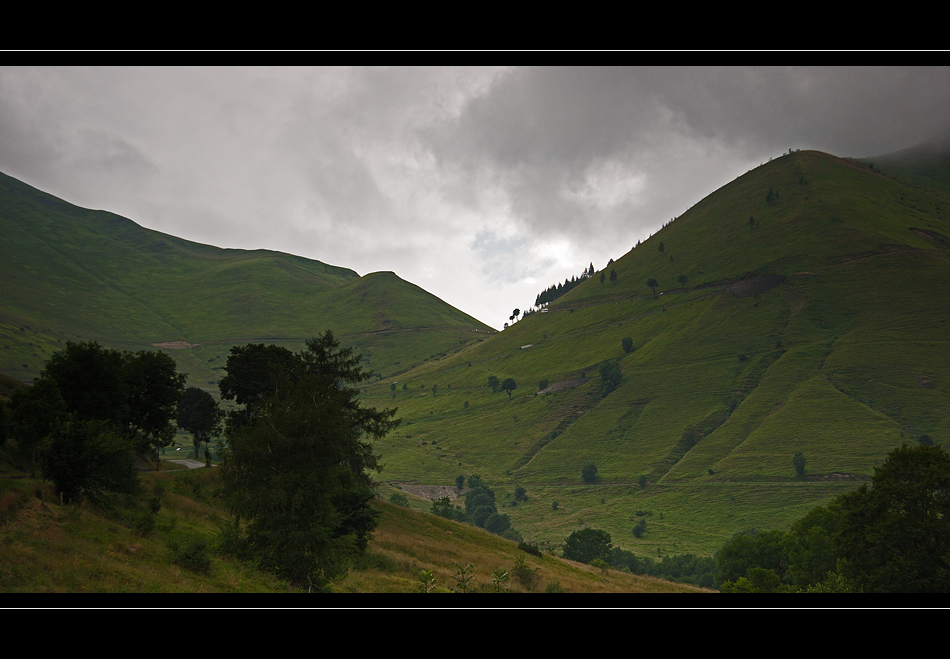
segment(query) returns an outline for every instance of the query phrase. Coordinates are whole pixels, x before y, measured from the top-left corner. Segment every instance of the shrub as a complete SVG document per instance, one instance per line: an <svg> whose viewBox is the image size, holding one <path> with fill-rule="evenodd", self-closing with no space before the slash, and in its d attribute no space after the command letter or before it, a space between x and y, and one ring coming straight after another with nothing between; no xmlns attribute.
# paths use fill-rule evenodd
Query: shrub
<svg viewBox="0 0 950 659"><path fill-rule="evenodd" d="M582 467L581 472L582 477L585 483L592 483L596 480L597 468L593 461L586 461Z"/></svg>
<svg viewBox="0 0 950 659"><path fill-rule="evenodd" d="M419 576L419 591L425 593L432 593L436 588L436 584L433 572L432 570L421 570Z"/></svg>
<svg viewBox="0 0 950 659"><path fill-rule="evenodd" d="M535 545L530 544L523 541L519 543L518 548L520 550L538 557L542 557L542 554L539 548Z"/></svg>
<svg viewBox="0 0 950 659"><path fill-rule="evenodd" d="M211 560L208 550L208 543L205 537L198 535L189 535L182 538L174 537L168 541L169 548L172 552L172 562L191 571L201 574L208 574L211 569Z"/></svg>
<svg viewBox="0 0 950 659"><path fill-rule="evenodd" d="M156 524L156 516L150 512L146 511L141 511L134 516L132 529L135 534L144 537L150 536L154 531Z"/></svg>
<svg viewBox="0 0 950 659"><path fill-rule="evenodd" d="M561 585L559 580L554 580L547 583L545 589L545 593L563 593L567 592Z"/></svg>
<svg viewBox="0 0 950 659"><path fill-rule="evenodd" d="M477 592L477 585L474 580L475 578L472 571L474 566L470 563L464 567L457 563L453 562L456 568L456 573L453 578L456 580L456 586L452 587L452 591L456 593L472 593Z"/></svg>
<svg viewBox="0 0 950 659"><path fill-rule="evenodd" d="M633 528L632 531L635 537L638 538L642 537L646 530L647 523L645 518L641 517L636 523Z"/></svg>
<svg viewBox="0 0 950 659"><path fill-rule="evenodd" d="M490 532L499 535L511 528L511 522L508 515L495 512L484 521L484 528Z"/></svg>
<svg viewBox="0 0 950 659"><path fill-rule="evenodd" d="M513 542L522 542L523 538L517 530L511 527L500 533L500 537L504 538Z"/></svg>
<svg viewBox="0 0 950 659"><path fill-rule="evenodd" d="M618 365L614 362L607 362L600 365L598 370L601 380L601 392L602 396L606 396L617 388L622 378L622 374Z"/></svg>
<svg viewBox="0 0 950 659"><path fill-rule="evenodd" d="M539 574L540 568L533 568L527 564L523 555L519 555L516 559L514 567L511 571L514 575L517 581L528 591L533 591L537 586L540 579Z"/></svg>
<svg viewBox="0 0 950 659"><path fill-rule="evenodd" d="M501 568L497 568L491 575L491 579L490 592L499 593L505 593L509 592L510 578L509 572Z"/></svg>
<svg viewBox="0 0 950 659"><path fill-rule="evenodd" d="M390 502L396 505L403 507L409 507L409 499L403 494L399 492L393 494L390 498Z"/></svg>
<svg viewBox="0 0 950 659"><path fill-rule="evenodd" d="M796 452L793 458L793 465L797 475L799 477L803 476L805 472L806 460L802 452Z"/></svg>

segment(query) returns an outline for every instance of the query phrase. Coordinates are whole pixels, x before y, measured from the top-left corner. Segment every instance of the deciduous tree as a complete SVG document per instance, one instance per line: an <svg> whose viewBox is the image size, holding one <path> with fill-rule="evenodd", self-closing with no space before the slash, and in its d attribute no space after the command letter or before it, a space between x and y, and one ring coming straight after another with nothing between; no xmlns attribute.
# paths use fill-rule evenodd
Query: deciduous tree
<svg viewBox="0 0 950 659"><path fill-rule="evenodd" d="M220 435L222 431L222 423L224 415L210 393L195 387L190 387L185 390L178 404L177 424L179 428L191 433L196 457L198 457L201 443L206 443L206 453L211 439Z"/></svg>
<svg viewBox="0 0 950 659"><path fill-rule="evenodd" d="M835 544L837 556L845 561L845 574L865 592L907 593L950 592L950 456L939 446L918 445L913 447L902 445L891 452L881 467L875 469L870 489L866 485L839 497L843 513Z"/></svg>
<svg viewBox="0 0 950 659"><path fill-rule="evenodd" d="M610 534L602 530L587 527L581 530L573 532L565 541L563 553L564 558L589 564L592 560L599 559L609 561L612 542Z"/></svg>

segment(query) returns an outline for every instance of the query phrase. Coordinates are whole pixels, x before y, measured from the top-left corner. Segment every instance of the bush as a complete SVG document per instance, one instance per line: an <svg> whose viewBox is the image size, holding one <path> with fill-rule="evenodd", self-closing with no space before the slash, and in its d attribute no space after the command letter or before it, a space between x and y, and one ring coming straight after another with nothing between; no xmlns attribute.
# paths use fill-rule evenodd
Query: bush
<svg viewBox="0 0 950 659"><path fill-rule="evenodd" d="M622 340L622 348L625 353L629 353L633 351L633 341L631 337L624 337Z"/></svg>
<svg viewBox="0 0 950 659"><path fill-rule="evenodd" d="M559 580L554 580L547 583L545 589L545 593L563 593L567 592L561 585Z"/></svg>
<svg viewBox="0 0 950 659"><path fill-rule="evenodd" d="M393 494L390 498L390 502L396 505L403 507L409 507L409 499L403 494L398 492Z"/></svg>
<svg viewBox="0 0 950 659"><path fill-rule="evenodd" d="M632 531L636 538L640 538L645 533L647 524L645 518L641 517L636 523L633 528Z"/></svg>
<svg viewBox="0 0 950 659"><path fill-rule="evenodd" d="M582 467L581 472L582 477L585 483L592 483L596 480L597 468L592 461L586 461Z"/></svg>
<svg viewBox="0 0 950 659"><path fill-rule="evenodd" d="M510 541L519 543L523 541L523 537L521 535L517 530L512 527L510 527L498 535L503 538Z"/></svg>
<svg viewBox="0 0 950 659"><path fill-rule="evenodd" d="M520 550L538 557L542 557L542 554L539 548L535 545L530 544L523 541L519 543L518 548Z"/></svg>
<svg viewBox="0 0 950 659"><path fill-rule="evenodd" d="M484 522L484 528L490 532L499 535L511 528L511 522L509 516L506 514L501 514L496 512L490 515Z"/></svg>
<svg viewBox="0 0 950 659"><path fill-rule="evenodd" d="M622 378L622 374L617 363L611 361L601 364L597 370L601 379L601 392L602 396L606 396L617 388Z"/></svg>
<svg viewBox="0 0 950 659"><path fill-rule="evenodd" d="M111 430L109 423L102 421L76 421L71 419L57 425L43 442L41 463L44 477L52 481L67 503L87 495L94 500L101 498L104 491L127 493L138 492L140 485L133 450L129 441Z"/></svg>
<svg viewBox="0 0 950 659"><path fill-rule="evenodd" d="M797 476L802 477L805 473L806 459L801 451L796 452L793 458L793 465L796 472Z"/></svg>
<svg viewBox="0 0 950 659"><path fill-rule="evenodd" d="M205 537L198 535L190 535L183 538L174 537L168 541L169 548L172 552L172 562L190 571L205 575L211 572L211 560L208 550L208 542Z"/></svg>
<svg viewBox="0 0 950 659"><path fill-rule="evenodd" d="M156 516L148 511L141 511L133 517L132 529L135 534L144 537L150 536L154 531L156 524Z"/></svg>
<svg viewBox="0 0 950 659"><path fill-rule="evenodd" d="M516 559L514 567L511 571L517 581L528 591L533 591L537 586L540 579L539 572L540 568L533 568L527 564L523 555L519 555Z"/></svg>

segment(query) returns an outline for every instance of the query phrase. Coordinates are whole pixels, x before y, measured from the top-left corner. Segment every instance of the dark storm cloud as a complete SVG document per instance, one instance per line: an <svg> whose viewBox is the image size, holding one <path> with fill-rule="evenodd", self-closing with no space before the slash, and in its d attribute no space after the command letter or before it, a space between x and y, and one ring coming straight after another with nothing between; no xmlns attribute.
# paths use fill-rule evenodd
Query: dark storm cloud
<svg viewBox="0 0 950 659"><path fill-rule="evenodd" d="M945 109L950 101L950 76L945 68L904 69L854 68L669 67L665 68L525 68L499 74L487 93L469 101L456 122L438 127L429 135L434 153L473 174L488 170L510 201L513 222L530 235L568 237L580 250L617 241L632 243L745 170L791 148L815 148L841 155L864 156L895 149L923 140L950 127Z"/></svg>

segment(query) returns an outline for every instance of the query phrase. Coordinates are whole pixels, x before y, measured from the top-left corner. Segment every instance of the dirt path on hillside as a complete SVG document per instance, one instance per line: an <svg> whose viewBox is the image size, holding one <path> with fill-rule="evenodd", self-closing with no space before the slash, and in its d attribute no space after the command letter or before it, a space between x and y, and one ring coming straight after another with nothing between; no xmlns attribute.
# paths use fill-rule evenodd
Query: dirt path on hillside
<svg viewBox="0 0 950 659"><path fill-rule="evenodd" d="M168 460L168 462L185 466L189 469L194 469L206 467L206 463L204 461L193 459L176 459L174 460Z"/></svg>

